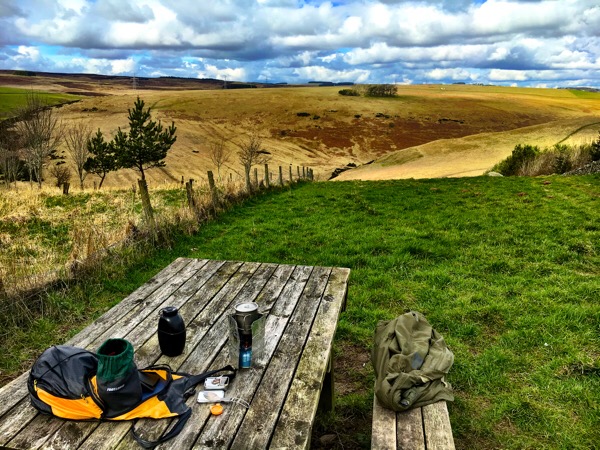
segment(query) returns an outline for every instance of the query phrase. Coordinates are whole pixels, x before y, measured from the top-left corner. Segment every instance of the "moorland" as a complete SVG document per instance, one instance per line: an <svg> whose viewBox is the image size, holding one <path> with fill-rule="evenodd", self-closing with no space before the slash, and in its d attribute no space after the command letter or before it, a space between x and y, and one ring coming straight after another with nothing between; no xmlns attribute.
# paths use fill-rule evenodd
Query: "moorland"
<svg viewBox="0 0 600 450"><path fill-rule="evenodd" d="M312 167L321 180L329 178L333 170L351 163L361 167L341 174L340 179L383 179L449 177L481 175L510 154L516 144L533 143L545 147L568 138L567 143L595 139L600 123L600 93L562 89L540 89L463 85L397 85L397 95L393 98L348 97L339 95L339 87L302 86L247 89L215 89L215 83L162 79L162 83L141 80L137 89L132 89L130 78L49 76L24 77L0 73L0 86L35 89L56 94L77 95L81 101L60 107L60 117L67 123L85 122L94 130L99 128L108 138L127 125L127 111L138 96L153 108L154 116L167 125L174 121L178 129L178 138L169 153L165 167L148 174L150 186L189 178L202 179L213 166L209 154L212 143L222 140L233 155L247 135L257 134L262 140L273 167L295 165ZM129 186L137 179L134 171L122 170L107 177L106 186ZM239 163L233 157L227 170L239 176Z"/></svg>

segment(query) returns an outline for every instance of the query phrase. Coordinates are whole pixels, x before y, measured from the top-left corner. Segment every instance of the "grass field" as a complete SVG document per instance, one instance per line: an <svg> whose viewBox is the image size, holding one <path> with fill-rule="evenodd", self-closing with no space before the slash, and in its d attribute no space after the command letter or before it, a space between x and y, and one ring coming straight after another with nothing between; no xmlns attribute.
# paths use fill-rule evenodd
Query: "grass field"
<svg viewBox="0 0 600 450"><path fill-rule="evenodd" d="M600 441L600 328L600 177L550 177L538 178L475 178L305 184L253 198L202 228L196 236L175 238L171 250L158 250L137 258L134 251L122 259L117 258L96 277L51 295L48 315L36 321L31 330L15 330L3 340L2 371L6 373L44 348L67 338L111 305L130 293L178 256L348 267L352 269L347 309L340 319L335 346L335 369L338 400L335 414L319 416L313 442L316 449L320 434L338 434L337 449L369 448L373 375L369 357L374 327L379 320L393 318L409 309L421 311L446 340L456 357L449 379L455 390L456 401L448 406L458 449L590 449Z"/></svg>
<svg viewBox="0 0 600 450"><path fill-rule="evenodd" d="M2 119L13 116L16 110L25 106L27 95L30 95L33 91L29 89L24 89L5 87L0 87L0 119ZM42 100L51 105L60 104L80 99L78 97L73 95L58 93L48 93L44 92L39 94Z"/></svg>

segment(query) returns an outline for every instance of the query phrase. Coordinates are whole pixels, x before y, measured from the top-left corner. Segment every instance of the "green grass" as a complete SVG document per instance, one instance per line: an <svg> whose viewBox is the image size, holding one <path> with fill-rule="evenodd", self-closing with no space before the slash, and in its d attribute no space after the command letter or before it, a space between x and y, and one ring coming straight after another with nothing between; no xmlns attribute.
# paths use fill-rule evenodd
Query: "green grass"
<svg viewBox="0 0 600 450"><path fill-rule="evenodd" d="M570 89L568 91L570 92L574 95L579 98L586 99L600 99L600 93L581 90L575 89Z"/></svg>
<svg viewBox="0 0 600 450"><path fill-rule="evenodd" d="M600 441L600 305L600 176L570 177L555 176L542 178L478 178L306 184L253 198L205 226L195 237L178 237L170 251L155 251L152 257L121 259L102 272L102 277L51 298L56 311L64 311L75 324L90 320L135 289L178 256L347 267L351 268L347 310L341 316L336 337L336 384L341 387L335 414L319 416L315 445L319 434L338 433L344 448L369 448L373 374L368 359L376 323L411 310L420 310L444 337L456 356L449 378L455 390L456 401L448 406L457 447L463 449L483 448L590 449ZM39 319L33 334L18 336L24 343L13 352L23 356L35 345L41 348L75 333L76 327Z"/></svg>
<svg viewBox="0 0 600 450"><path fill-rule="evenodd" d="M78 100L80 98L74 95L53 93L46 93L35 91L28 89L11 88L5 87L0 87L0 119L7 118L15 115L15 111L25 106L27 97L29 95L33 92L39 94L42 100L50 105L62 104Z"/></svg>

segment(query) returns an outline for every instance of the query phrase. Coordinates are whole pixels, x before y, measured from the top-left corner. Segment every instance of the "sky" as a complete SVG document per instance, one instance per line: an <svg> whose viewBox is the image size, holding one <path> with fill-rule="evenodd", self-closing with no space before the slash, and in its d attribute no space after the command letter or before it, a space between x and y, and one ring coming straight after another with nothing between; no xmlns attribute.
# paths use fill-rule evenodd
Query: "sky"
<svg viewBox="0 0 600 450"><path fill-rule="evenodd" d="M300 83L315 81L412 84L457 82L542 87L600 86L600 0L347 0L130 0L0 0L0 69L153 77L170 76L246 81Z"/></svg>

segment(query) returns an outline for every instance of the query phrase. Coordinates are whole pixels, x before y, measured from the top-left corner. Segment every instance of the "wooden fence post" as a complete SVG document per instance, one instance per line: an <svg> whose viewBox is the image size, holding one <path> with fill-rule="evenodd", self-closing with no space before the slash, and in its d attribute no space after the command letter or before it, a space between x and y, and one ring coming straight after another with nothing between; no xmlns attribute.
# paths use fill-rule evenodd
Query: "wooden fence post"
<svg viewBox="0 0 600 450"><path fill-rule="evenodd" d="M302 178L301 177L300 166L297 166L297 171L298 179Z"/></svg>
<svg viewBox="0 0 600 450"><path fill-rule="evenodd" d="M270 180L268 164L264 164L265 175L264 183L265 181L265 187L268 188L270 187Z"/></svg>
<svg viewBox="0 0 600 450"><path fill-rule="evenodd" d="M145 179L139 179L138 184L142 201L142 204L146 219L152 230L155 234L156 229L156 225L150 200L147 184Z"/></svg>
<svg viewBox="0 0 600 450"><path fill-rule="evenodd" d="M254 183L256 188L258 189L259 185L258 178L258 168L255 167L254 170Z"/></svg>
<svg viewBox="0 0 600 450"><path fill-rule="evenodd" d="M290 164L289 168L289 172L290 184L293 182L293 178L292 165Z"/></svg>
<svg viewBox="0 0 600 450"><path fill-rule="evenodd" d="M302 166L302 178L305 179L306 179L306 167L304 166Z"/></svg>
<svg viewBox="0 0 600 450"><path fill-rule="evenodd" d="M284 185L283 178L283 173L282 166L279 166L279 182L280 186L282 186Z"/></svg>
<svg viewBox="0 0 600 450"><path fill-rule="evenodd" d="M209 186L211 194L212 204L213 202L213 208L217 208L218 204L219 204L218 195L212 171L207 172L208 176Z"/></svg>
<svg viewBox="0 0 600 450"><path fill-rule="evenodd" d="M246 188L246 190L248 194L251 194L252 190L252 185L250 177L250 167L245 167L244 169Z"/></svg>
<svg viewBox="0 0 600 450"><path fill-rule="evenodd" d="M188 205L191 209L195 209L195 202L193 192L193 179L190 179L186 184L186 191L187 195Z"/></svg>

